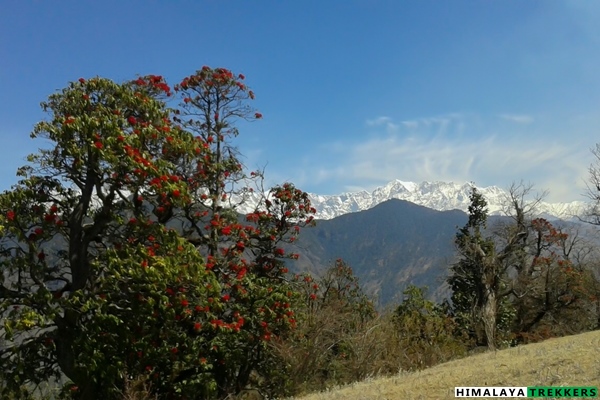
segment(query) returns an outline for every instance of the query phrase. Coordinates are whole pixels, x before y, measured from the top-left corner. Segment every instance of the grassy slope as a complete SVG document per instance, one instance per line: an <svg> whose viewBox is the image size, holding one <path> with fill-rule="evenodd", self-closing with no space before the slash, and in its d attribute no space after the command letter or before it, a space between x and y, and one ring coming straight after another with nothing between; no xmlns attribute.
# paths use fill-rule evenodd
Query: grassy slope
<svg viewBox="0 0 600 400"><path fill-rule="evenodd" d="M584 334L548 340L544 342L512 348L496 352L480 354L446 363L415 373L404 373L393 377L369 380L333 390L296 398L300 400L360 400L415 399L454 399L454 386L600 386L600 330Z"/></svg>

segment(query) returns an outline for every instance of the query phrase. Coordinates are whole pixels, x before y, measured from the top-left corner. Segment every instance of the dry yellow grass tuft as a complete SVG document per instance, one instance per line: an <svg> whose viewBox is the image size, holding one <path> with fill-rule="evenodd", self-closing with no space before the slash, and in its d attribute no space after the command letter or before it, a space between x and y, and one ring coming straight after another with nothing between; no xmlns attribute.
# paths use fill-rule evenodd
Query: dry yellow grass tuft
<svg viewBox="0 0 600 400"><path fill-rule="evenodd" d="M299 400L345 400L454 399L454 386L600 386L600 330L583 334L553 339L538 343L492 352L480 354L438 365L422 371L411 373L404 373L391 377L368 380L343 387L295 398Z"/></svg>

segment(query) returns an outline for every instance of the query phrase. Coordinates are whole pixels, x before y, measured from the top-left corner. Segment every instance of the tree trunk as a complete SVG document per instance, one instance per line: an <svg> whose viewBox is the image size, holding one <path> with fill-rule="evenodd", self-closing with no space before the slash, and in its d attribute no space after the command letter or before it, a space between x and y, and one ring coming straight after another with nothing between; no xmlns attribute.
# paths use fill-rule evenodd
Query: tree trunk
<svg viewBox="0 0 600 400"><path fill-rule="evenodd" d="M67 309L64 316L57 320L58 334L56 339L57 353L57 362L63 374L72 381L78 387L77 398L83 400L95 400L97 396L97 389L92 379L82 370L77 368L75 362L75 355L73 345L75 340L74 333L77 315L73 310Z"/></svg>
<svg viewBox="0 0 600 400"><path fill-rule="evenodd" d="M484 300L481 311L482 321L484 325L485 332L487 345L490 350L495 350L496 348L495 339L496 341L496 322L497 300L497 296L494 290L490 287L486 287Z"/></svg>

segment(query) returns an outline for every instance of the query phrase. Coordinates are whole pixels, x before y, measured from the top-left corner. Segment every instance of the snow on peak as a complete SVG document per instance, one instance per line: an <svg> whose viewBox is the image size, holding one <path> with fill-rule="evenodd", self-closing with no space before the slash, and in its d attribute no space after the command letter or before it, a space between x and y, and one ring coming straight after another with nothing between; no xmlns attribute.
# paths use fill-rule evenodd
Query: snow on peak
<svg viewBox="0 0 600 400"><path fill-rule="evenodd" d="M468 183L459 184L454 182L426 181L419 183L395 180L383 186L376 189L371 193L365 191L346 193L339 195L323 195L309 194L313 205L317 210L317 219L330 219L345 214L369 209L385 201L392 199L400 199L440 211L457 209L467 212L472 184ZM544 203L539 204L539 214L549 217L568 218L579 213L584 205L584 202L560 203ZM495 186L478 188L481 194L487 199L490 214L495 215L502 214L503 206L506 202L507 191Z"/></svg>

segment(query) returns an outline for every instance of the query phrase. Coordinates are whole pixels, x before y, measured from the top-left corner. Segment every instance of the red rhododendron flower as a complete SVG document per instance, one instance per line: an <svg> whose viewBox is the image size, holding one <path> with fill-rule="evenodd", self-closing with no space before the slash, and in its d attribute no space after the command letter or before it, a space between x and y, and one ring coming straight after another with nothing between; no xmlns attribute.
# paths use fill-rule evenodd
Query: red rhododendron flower
<svg viewBox="0 0 600 400"><path fill-rule="evenodd" d="M228 294L226 294L222 296L222 300L226 302L230 300L230 295Z"/></svg>
<svg viewBox="0 0 600 400"><path fill-rule="evenodd" d="M181 302L181 304L183 307L187 307L189 304L188 300L187 299L183 299Z"/></svg>
<svg viewBox="0 0 600 400"><path fill-rule="evenodd" d="M229 226L223 227L221 231L223 235L230 235L231 233L231 227Z"/></svg>
<svg viewBox="0 0 600 400"><path fill-rule="evenodd" d="M255 118L259 119L263 117L261 113L255 113Z"/></svg>
<svg viewBox="0 0 600 400"><path fill-rule="evenodd" d="M246 268L242 268L238 273L237 275L237 279L239 280L243 279L243 278L247 272L247 270Z"/></svg>
<svg viewBox="0 0 600 400"><path fill-rule="evenodd" d="M94 144L96 148L101 149L103 148L103 144L99 141L96 141Z"/></svg>
<svg viewBox="0 0 600 400"><path fill-rule="evenodd" d="M177 189L175 189L172 193L174 197L179 197L180 195L180 191Z"/></svg>
<svg viewBox="0 0 600 400"><path fill-rule="evenodd" d="M6 216L9 221L13 221L15 216L14 210L13 212L12 210L7 212Z"/></svg>
<svg viewBox="0 0 600 400"><path fill-rule="evenodd" d="M131 116L129 117L128 118L128 122L132 125L136 123L136 121L135 117Z"/></svg>
<svg viewBox="0 0 600 400"><path fill-rule="evenodd" d="M197 331L201 330L202 326L201 323L197 322L194 325L194 330Z"/></svg>
<svg viewBox="0 0 600 400"><path fill-rule="evenodd" d="M84 83L87 81L83 78L79 78L79 82L83 84Z"/></svg>
<svg viewBox="0 0 600 400"><path fill-rule="evenodd" d="M284 249L280 248L276 248L275 251L276 254L281 256L285 254L285 253Z"/></svg>
<svg viewBox="0 0 600 400"><path fill-rule="evenodd" d="M245 78L246 77L242 74L239 74L238 77L239 79L244 80Z"/></svg>
<svg viewBox="0 0 600 400"><path fill-rule="evenodd" d="M154 186L158 186L162 183L161 182L160 178L153 178L149 183Z"/></svg>

